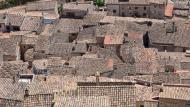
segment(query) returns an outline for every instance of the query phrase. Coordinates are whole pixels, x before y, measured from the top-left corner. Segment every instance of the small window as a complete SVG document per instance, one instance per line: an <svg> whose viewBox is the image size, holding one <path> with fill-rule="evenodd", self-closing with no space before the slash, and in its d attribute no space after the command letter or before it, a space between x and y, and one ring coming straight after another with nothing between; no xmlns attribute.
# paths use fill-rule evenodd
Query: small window
<svg viewBox="0 0 190 107"><path fill-rule="evenodd" d="M129 7L129 10L131 10L131 7Z"/></svg>
<svg viewBox="0 0 190 107"><path fill-rule="evenodd" d="M140 107L144 107L144 105L140 105Z"/></svg>
<svg viewBox="0 0 190 107"><path fill-rule="evenodd" d="M75 51L75 47L72 47L72 51Z"/></svg>
<svg viewBox="0 0 190 107"><path fill-rule="evenodd" d="M136 11L138 8L139 7L135 7Z"/></svg>
<svg viewBox="0 0 190 107"><path fill-rule="evenodd" d="M146 10L146 7L144 7L144 10Z"/></svg>
<svg viewBox="0 0 190 107"><path fill-rule="evenodd" d="M113 10L113 13L116 13L116 10Z"/></svg>
<svg viewBox="0 0 190 107"><path fill-rule="evenodd" d="M145 13L143 13L143 17L146 17L148 15Z"/></svg>
<svg viewBox="0 0 190 107"><path fill-rule="evenodd" d="M0 29L2 27L0 23Z"/></svg>
<svg viewBox="0 0 190 107"><path fill-rule="evenodd" d="M122 11L122 16L125 17L125 13L123 12Z"/></svg>

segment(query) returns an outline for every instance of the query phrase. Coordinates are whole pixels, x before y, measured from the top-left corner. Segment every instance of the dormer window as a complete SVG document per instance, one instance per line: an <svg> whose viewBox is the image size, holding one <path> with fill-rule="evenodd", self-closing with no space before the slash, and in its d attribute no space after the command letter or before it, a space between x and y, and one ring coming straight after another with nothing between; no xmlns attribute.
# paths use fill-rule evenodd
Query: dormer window
<svg viewBox="0 0 190 107"><path fill-rule="evenodd" d="M28 83L32 82L34 75L32 74L21 74L19 78L19 82Z"/></svg>

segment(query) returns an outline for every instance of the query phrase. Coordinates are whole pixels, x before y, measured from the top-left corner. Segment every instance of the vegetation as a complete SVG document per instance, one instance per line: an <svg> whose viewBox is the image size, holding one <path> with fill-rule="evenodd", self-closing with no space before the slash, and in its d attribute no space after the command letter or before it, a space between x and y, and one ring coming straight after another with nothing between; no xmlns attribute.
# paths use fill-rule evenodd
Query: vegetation
<svg viewBox="0 0 190 107"><path fill-rule="evenodd" d="M94 0L94 5L100 6L104 6L105 4L105 0Z"/></svg>
<svg viewBox="0 0 190 107"><path fill-rule="evenodd" d="M61 4L58 8L58 13L61 14L63 10L63 4L61 2Z"/></svg>
<svg viewBox="0 0 190 107"><path fill-rule="evenodd" d="M5 1L0 1L0 9L8 8L11 7L24 4L28 2L35 1L37 0L3 0Z"/></svg>

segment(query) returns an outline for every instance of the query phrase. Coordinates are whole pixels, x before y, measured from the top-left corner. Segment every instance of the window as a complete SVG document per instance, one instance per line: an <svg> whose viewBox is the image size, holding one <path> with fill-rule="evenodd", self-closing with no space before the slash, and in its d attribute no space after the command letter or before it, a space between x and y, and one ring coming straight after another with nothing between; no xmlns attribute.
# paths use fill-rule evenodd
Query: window
<svg viewBox="0 0 190 107"><path fill-rule="evenodd" d="M144 105L140 105L140 107L144 107Z"/></svg>
<svg viewBox="0 0 190 107"><path fill-rule="evenodd" d="M143 17L146 17L148 15L145 13L143 13Z"/></svg>
<svg viewBox="0 0 190 107"><path fill-rule="evenodd" d="M135 7L136 11L138 8L139 7Z"/></svg>
<svg viewBox="0 0 190 107"><path fill-rule="evenodd" d="M113 10L113 13L116 13L116 10Z"/></svg>
<svg viewBox="0 0 190 107"><path fill-rule="evenodd" d="M131 7L129 7L129 10L131 10Z"/></svg>
<svg viewBox="0 0 190 107"><path fill-rule="evenodd" d="M2 27L0 23L0 29Z"/></svg>
<svg viewBox="0 0 190 107"><path fill-rule="evenodd" d="M122 16L125 17L125 13L123 12L122 11Z"/></svg>
<svg viewBox="0 0 190 107"><path fill-rule="evenodd" d="M144 7L144 10L146 10L146 7Z"/></svg>

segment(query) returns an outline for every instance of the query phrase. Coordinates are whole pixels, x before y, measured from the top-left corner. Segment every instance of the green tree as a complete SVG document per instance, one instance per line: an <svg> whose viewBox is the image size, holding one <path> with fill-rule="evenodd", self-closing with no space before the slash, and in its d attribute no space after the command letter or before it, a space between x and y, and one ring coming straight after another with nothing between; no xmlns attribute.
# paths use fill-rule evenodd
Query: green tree
<svg viewBox="0 0 190 107"><path fill-rule="evenodd" d="M105 0L94 0L94 4L98 6L104 6L105 4Z"/></svg>

